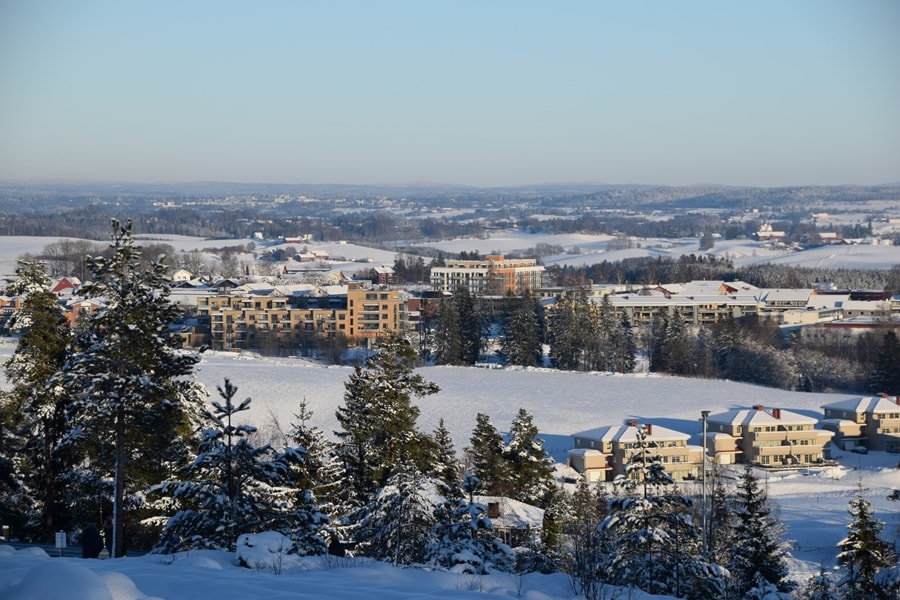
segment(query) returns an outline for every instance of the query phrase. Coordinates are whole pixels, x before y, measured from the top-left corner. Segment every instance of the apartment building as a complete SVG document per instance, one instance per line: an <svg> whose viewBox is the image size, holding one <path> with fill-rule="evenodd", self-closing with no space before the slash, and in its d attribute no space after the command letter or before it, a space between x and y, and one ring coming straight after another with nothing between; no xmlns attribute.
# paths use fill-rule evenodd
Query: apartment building
<svg viewBox="0 0 900 600"><path fill-rule="evenodd" d="M209 322L209 341L211 348L218 350L233 350L267 347L291 349L310 337L334 337L340 335L357 342L375 337L384 332L396 332L400 330L405 310L399 290L366 289L353 282L346 286L331 286L326 293L295 295L241 293L216 295L198 298L197 307L199 317Z"/></svg>
<svg viewBox="0 0 900 600"><path fill-rule="evenodd" d="M618 476L625 475L626 467L636 454L640 446L638 436L639 428L644 427L646 434L644 445L652 449L651 454L658 457L666 472L676 480L700 478L702 471L703 449L698 446L687 445L690 435L650 423L644 424L631 422L623 426L605 426L572 435L575 447L568 452L569 465L584 476L587 482L612 481Z"/></svg>
<svg viewBox="0 0 900 600"><path fill-rule="evenodd" d="M445 267L431 267L431 285L434 290L451 293L461 286L474 296L515 294L520 295L528 291L533 291L542 287L544 267L537 264L536 259L507 259L502 255L487 255L484 260L448 260Z"/></svg>
<svg viewBox="0 0 900 600"><path fill-rule="evenodd" d="M822 427L834 433L834 444L844 450L851 450L858 446L873 450L900 453L900 396L890 396L886 394L879 397L864 397L840 401L822 406L825 420Z"/></svg>
<svg viewBox="0 0 900 600"><path fill-rule="evenodd" d="M739 409L708 416L706 448L717 464L751 463L766 466L778 466L819 463L827 458L825 449L831 440L834 432L815 429L818 420L779 408L767 409L760 404L748 409Z"/></svg>

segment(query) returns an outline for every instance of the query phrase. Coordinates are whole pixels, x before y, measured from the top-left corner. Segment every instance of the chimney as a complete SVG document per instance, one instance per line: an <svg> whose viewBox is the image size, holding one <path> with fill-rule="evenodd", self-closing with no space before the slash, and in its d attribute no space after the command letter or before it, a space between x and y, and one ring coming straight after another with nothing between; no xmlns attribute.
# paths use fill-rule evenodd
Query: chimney
<svg viewBox="0 0 900 600"><path fill-rule="evenodd" d="M754 405L753 408L754 409L758 411L764 411L765 407L762 405Z"/></svg>
<svg viewBox="0 0 900 600"><path fill-rule="evenodd" d="M636 420L632 420L628 422L628 426L632 427L636 427L638 426L638 422Z"/></svg>
<svg viewBox="0 0 900 600"><path fill-rule="evenodd" d="M646 426L646 432L647 436L653 435L652 434L652 424L648 423Z"/></svg>
<svg viewBox="0 0 900 600"><path fill-rule="evenodd" d="M487 517L494 519L499 518L500 514L500 507L499 502L489 502L488 505Z"/></svg>
<svg viewBox="0 0 900 600"><path fill-rule="evenodd" d="M773 418L778 419L782 418L781 417L781 409L779 408L776 408L772 409L772 414Z"/></svg>

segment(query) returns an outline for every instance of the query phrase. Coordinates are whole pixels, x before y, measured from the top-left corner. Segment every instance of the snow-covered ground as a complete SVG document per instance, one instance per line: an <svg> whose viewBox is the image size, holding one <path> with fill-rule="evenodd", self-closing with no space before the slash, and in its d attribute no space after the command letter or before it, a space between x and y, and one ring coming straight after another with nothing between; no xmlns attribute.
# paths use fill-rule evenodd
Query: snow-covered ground
<svg viewBox="0 0 900 600"><path fill-rule="evenodd" d="M535 600L575 598L564 576L529 575L523 582L505 574L481 578L400 568L360 561L343 565L312 561L278 574L237 568L232 554L197 552L166 559L154 556L107 561L48 558L41 553L0 547L0 598L15 600L73 597L124 600L151 598L182 600L277 598L514 598L522 588L521 597ZM790 409L801 414L821 417L820 406L850 396L790 392L731 382L697 380L649 375L612 375L545 370L426 367L419 372L442 388L438 394L420 400L420 428L429 432L443 417L459 452L467 444L478 412L489 414L497 428L505 431L520 406L532 413L550 452L558 459L564 459L572 433L633 418L670 427L697 436L700 432L700 410L716 412L759 404ZM843 453L837 467L759 474L788 529L787 537L795 541L793 568L798 579L835 563L836 543L843 537L848 519L847 504L861 486L877 517L885 522L885 537L900 535L900 503L888 500L891 489L900 488L900 456L875 451L865 455ZM252 397L249 420L265 431L275 417L286 428L302 399L313 412L313 423L329 434L338 426L333 412L343 401L344 384L353 369L346 367L323 366L296 359L271 359L225 353L204 354L196 375L214 395L226 376L238 387L239 398ZM73 595L72 590L101 585L110 595ZM15 348L9 339L0 346L0 360L4 360Z"/></svg>

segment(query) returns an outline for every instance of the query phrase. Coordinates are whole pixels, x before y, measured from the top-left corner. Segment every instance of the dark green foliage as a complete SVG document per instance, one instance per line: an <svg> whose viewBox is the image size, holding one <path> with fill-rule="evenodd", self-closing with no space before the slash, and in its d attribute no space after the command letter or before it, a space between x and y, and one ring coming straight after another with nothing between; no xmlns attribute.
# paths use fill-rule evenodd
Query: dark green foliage
<svg viewBox="0 0 900 600"><path fill-rule="evenodd" d="M512 308L505 322L504 333L501 343L501 353L508 364L529 367L542 366L542 356L541 311L539 302L530 293L512 301Z"/></svg>
<svg viewBox="0 0 900 600"><path fill-rule="evenodd" d="M543 440L538 438L538 428L534 425L532 416L524 409L520 409L510 425L509 440L504 449L503 456L506 462L506 471L509 477L509 488L507 495L512 498L533 505L544 507L555 485L552 462L543 448Z"/></svg>
<svg viewBox="0 0 900 600"><path fill-rule="evenodd" d="M201 434L199 453L193 463L184 469L181 479L167 481L154 487L153 491L175 505L179 509L167 522L157 551L167 553L186 548L207 548L235 551L238 535L279 529L286 534L299 525L305 529L312 525L323 525L328 519L298 519L290 501L291 492L280 486L288 472L287 460L275 456L269 446L254 447L248 436L256 431L255 427L236 423L235 415L250 408L250 398L235 405L236 387L227 379L218 390L223 402L212 401L214 411L204 410L205 427ZM319 554L324 549L324 543L319 541Z"/></svg>
<svg viewBox="0 0 900 600"><path fill-rule="evenodd" d="M734 544L727 567L730 574L728 589L730 598L741 599L749 591L760 584L758 576L764 581L775 586L779 592L791 592L797 584L789 578L789 569L787 564L788 546L783 540L784 525L773 516L765 494L760 488L751 466L747 465L739 483L734 505L736 523L734 527Z"/></svg>
<svg viewBox="0 0 900 600"><path fill-rule="evenodd" d="M45 542L51 542L55 532L70 527L70 510L63 475L71 468L74 459L71 452L58 446L67 431L66 412L70 397L59 388L48 384L65 364L72 336L60 309L58 298L50 289L50 283L43 264L20 261L18 271L19 278L9 291L19 295L20 309L11 320L10 329L19 334L16 352L5 364L6 376L13 389L3 395L0 405L0 496L7 499L0 504L5 522L18 524L16 535L36 538ZM27 531L22 528L25 517L32 522Z"/></svg>
<svg viewBox="0 0 900 600"><path fill-rule="evenodd" d="M414 373L415 351L407 339L396 335L385 335L376 341L374 354L367 359L364 366L357 366L345 385L344 405L338 408L336 416L343 430L335 432L338 439L337 454L343 463L347 481L347 501L365 504L397 471L398 465L409 463L424 472L428 455L427 437L417 431L415 426L420 410L412 403L413 397L422 397L439 392L439 387Z"/></svg>
<svg viewBox="0 0 900 600"><path fill-rule="evenodd" d="M884 524L874 517L870 509L871 503L862 496L860 489L860 494L850 501L848 509L852 519L847 527L848 535L838 545L840 550L838 558L844 568L844 575L837 584L843 591L845 600L865 600L877 598L888 598L887 590L875 581L880 570L895 565L897 556L891 546L879 538Z"/></svg>
<svg viewBox="0 0 900 600"><path fill-rule="evenodd" d="M884 336L870 379L870 389L876 393L886 393L892 395L900 395L900 343L894 331L888 331Z"/></svg>
<svg viewBox="0 0 900 600"><path fill-rule="evenodd" d="M504 448L502 436L491 422L488 415L480 413L476 416L476 425L473 431L467 451L471 459L471 474L474 479L474 491L483 495L501 496L509 494L512 486L509 467L504 457Z"/></svg>
<svg viewBox="0 0 900 600"><path fill-rule="evenodd" d="M115 537L112 553L120 557L124 548L124 515L126 500L131 508L139 505L138 492L170 476L189 459L188 441L195 428L204 396L201 387L190 378L198 356L176 350L176 341L168 329L180 312L169 300L171 282L163 256L156 257L147 269L142 267L141 250L133 244L131 222L121 225L114 220L112 242L108 255L90 259L91 281L78 290L80 295L101 303L101 308L92 313L57 383L73 393L68 413L69 432L66 442L86 466L70 475L71 485L90 488L112 500Z"/></svg>

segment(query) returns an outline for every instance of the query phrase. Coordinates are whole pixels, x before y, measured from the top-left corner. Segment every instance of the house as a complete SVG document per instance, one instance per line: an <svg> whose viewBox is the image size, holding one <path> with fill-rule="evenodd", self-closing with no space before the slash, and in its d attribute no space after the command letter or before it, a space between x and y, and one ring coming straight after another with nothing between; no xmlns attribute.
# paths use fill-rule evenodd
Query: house
<svg viewBox="0 0 900 600"><path fill-rule="evenodd" d="M539 539L543 524L544 510L529 504L503 496L488 496L474 495L471 500L475 503L487 506L487 515L491 522L493 530L507 545L518 546L526 542Z"/></svg>
<svg viewBox="0 0 900 600"><path fill-rule="evenodd" d="M172 273L171 277L173 282L188 282L192 280L193 276L191 272L185 269L179 269Z"/></svg>
<svg viewBox="0 0 900 600"><path fill-rule="evenodd" d="M873 450L900 453L900 396L890 396L885 394L878 397L864 397L840 401L822 406L825 419L823 427L834 433L834 444L844 450L851 450L858 445Z"/></svg>
<svg viewBox="0 0 900 600"><path fill-rule="evenodd" d="M658 456L666 472L676 480L700 478L703 458L701 447L688 445L690 435L650 423L641 425L633 421L623 426L605 426L582 432L573 435L574 448L569 451L568 465L585 476L586 482L612 481L618 476L625 474L627 465L640 447L638 438L639 428L643 427L646 433L644 444L652 448L652 454Z"/></svg>
<svg viewBox="0 0 900 600"><path fill-rule="evenodd" d="M81 286L81 281L76 277L61 277L61 278L53 282L50 291L60 296L67 295L71 295L75 290Z"/></svg>
<svg viewBox="0 0 900 600"><path fill-rule="evenodd" d="M825 451L831 440L833 432L816 429L817 419L778 408L767 409L761 405L756 405L749 409L737 409L707 417L707 437L704 442L707 451L717 464L747 463L773 467L777 466L820 463L826 458Z"/></svg>

